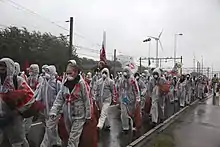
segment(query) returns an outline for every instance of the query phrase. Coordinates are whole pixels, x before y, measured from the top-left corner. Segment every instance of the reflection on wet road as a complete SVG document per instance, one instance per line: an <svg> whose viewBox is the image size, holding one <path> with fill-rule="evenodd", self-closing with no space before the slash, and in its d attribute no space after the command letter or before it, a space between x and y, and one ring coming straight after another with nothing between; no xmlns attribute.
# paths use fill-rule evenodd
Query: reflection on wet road
<svg viewBox="0 0 220 147"><path fill-rule="evenodd" d="M122 131L121 123L120 118L120 111L118 108L114 107L113 107L109 109L109 115L111 122L110 121L111 126L111 130L110 132L106 132L102 131L100 135L99 146L100 147L125 147L133 141L151 129L147 120L144 121L140 132L132 132L132 131L127 134L121 133ZM174 114L174 110L178 111L179 109L178 105L176 102L174 106L174 104L171 104L168 102L167 101L167 106L165 110L166 117L169 117Z"/></svg>
<svg viewBox="0 0 220 147"><path fill-rule="evenodd" d="M175 138L175 143L177 147L219 147L220 143L219 139L220 133L220 118L219 116L220 114L219 99L215 99L211 98L209 99L203 103L199 104L196 108L186 114L186 116L181 118L179 122L175 127L173 131L173 135Z"/></svg>

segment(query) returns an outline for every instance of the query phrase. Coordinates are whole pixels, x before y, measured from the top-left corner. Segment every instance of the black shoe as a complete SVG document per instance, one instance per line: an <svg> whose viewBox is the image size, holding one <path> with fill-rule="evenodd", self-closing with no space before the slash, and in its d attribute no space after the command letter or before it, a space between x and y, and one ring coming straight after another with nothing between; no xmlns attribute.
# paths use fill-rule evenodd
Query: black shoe
<svg viewBox="0 0 220 147"><path fill-rule="evenodd" d="M157 126L157 123L153 122L152 121L151 127L153 128Z"/></svg>
<svg viewBox="0 0 220 147"><path fill-rule="evenodd" d="M104 126L104 131L110 131L111 126L106 126L105 128Z"/></svg>

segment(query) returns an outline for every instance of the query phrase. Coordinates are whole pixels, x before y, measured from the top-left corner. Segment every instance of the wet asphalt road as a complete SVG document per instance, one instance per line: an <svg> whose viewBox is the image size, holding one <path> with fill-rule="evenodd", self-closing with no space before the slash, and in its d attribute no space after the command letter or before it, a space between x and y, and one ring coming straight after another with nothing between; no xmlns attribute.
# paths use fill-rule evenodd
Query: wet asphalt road
<svg viewBox="0 0 220 147"><path fill-rule="evenodd" d="M220 134L220 114L219 99L214 99L214 101L212 97L211 98L204 102L200 102L196 107L189 111L175 123L174 127L169 131L172 135L174 137L174 141L175 147L218 147L220 146L220 142L219 138Z"/></svg>
<svg viewBox="0 0 220 147"><path fill-rule="evenodd" d="M110 127L111 130L106 132L104 131L100 132L100 136L98 146L101 147L125 147L130 143L139 137L146 132L151 129L147 119L143 122L142 128L140 132L136 133L132 131L131 131L127 134L121 133L122 131L120 117L120 110L118 107L114 106L113 106L109 108L109 117L111 128ZM40 144L43 137L44 131L44 126L42 124L33 126L32 127L28 136L29 144L30 142L30 147L39 147ZM176 111L180 110L179 109L178 103L172 104L168 101L167 102L167 107L165 107L165 111L166 117L168 117L174 114L174 110ZM4 144L0 146L1 147L11 147L5 143Z"/></svg>

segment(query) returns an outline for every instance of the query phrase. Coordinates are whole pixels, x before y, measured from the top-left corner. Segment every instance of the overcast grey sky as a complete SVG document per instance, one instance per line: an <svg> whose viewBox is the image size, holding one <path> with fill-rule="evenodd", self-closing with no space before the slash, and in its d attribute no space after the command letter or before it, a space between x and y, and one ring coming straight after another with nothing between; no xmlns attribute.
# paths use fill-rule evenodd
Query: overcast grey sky
<svg viewBox="0 0 220 147"><path fill-rule="evenodd" d="M184 59L184 66L193 66L193 52L196 56L196 59L201 61L201 56L204 56L205 66L211 66L213 63L216 70L218 67L218 63L220 63L220 52L219 48L220 42L220 0L12 0L30 9L44 17L47 18L68 29L70 27L64 21L73 16L75 20L75 32L83 37L83 38L78 35L75 35L75 44L90 48L98 49L100 48L97 44L101 44L102 38L102 33L105 29L107 33L107 50L110 60L114 48L125 54L134 56L136 58L141 57L148 57L148 44L141 41L149 36L147 35L157 36L163 28L164 32L161 37L161 41L165 50L160 50L159 56L162 57L173 56L174 40L174 33L183 33L184 35L178 37L178 41L177 52L178 56L182 55ZM9 25L15 25L19 27L24 26L31 30L38 30L44 32L50 32L53 34L57 35L61 33L68 34L68 32L41 18L19 8L8 0L0 0L0 11L1 17L0 24ZM93 53L89 50L82 49L78 51L79 55L86 54L98 58L98 53ZM151 46L151 56L155 56L155 41L152 41Z"/></svg>

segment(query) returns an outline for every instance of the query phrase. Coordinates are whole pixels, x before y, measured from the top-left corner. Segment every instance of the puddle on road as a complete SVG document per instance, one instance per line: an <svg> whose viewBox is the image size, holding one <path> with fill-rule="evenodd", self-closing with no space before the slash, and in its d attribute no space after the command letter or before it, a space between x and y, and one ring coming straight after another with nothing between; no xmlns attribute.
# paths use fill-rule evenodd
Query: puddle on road
<svg viewBox="0 0 220 147"><path fill-rule="evenodd" d="M206 111L203 109L199 109L196 114L196 115L200 116L204 115Z"/></svg>

